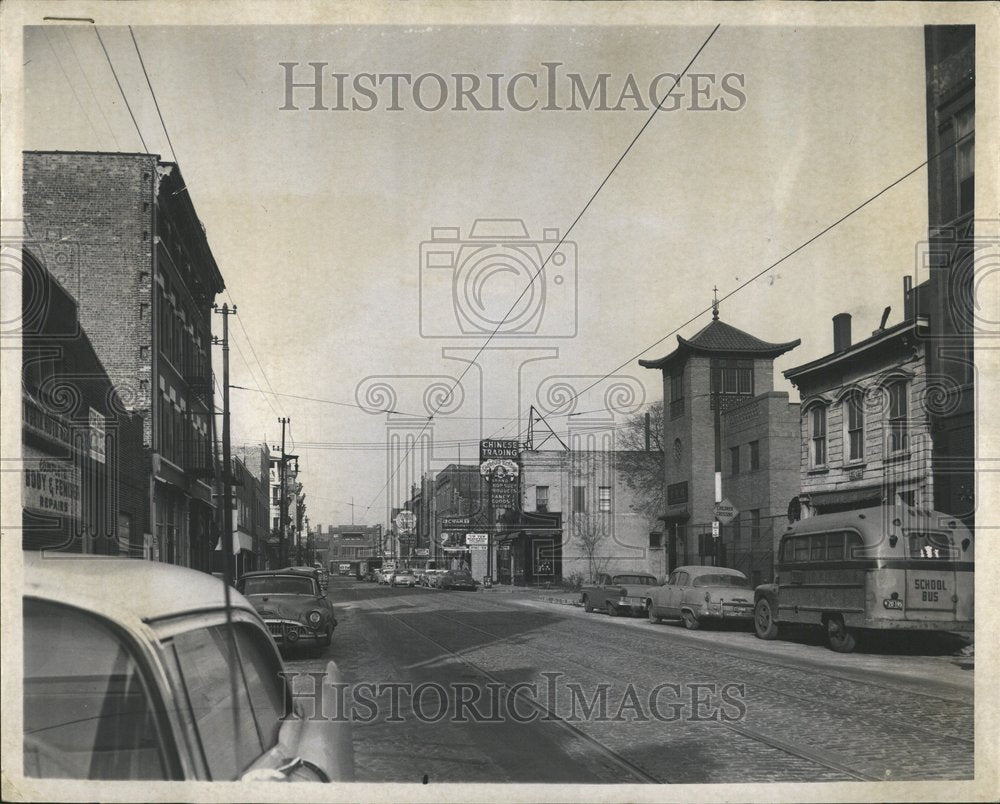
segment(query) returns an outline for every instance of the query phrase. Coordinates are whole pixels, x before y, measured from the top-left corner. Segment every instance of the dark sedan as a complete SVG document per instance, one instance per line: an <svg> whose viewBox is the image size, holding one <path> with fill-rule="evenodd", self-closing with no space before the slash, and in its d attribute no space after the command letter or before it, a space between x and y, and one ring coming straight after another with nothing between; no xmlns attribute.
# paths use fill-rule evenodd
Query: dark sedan
<svg viewBox="0 0 1000 804"><path fill-rule="evenodd" d="M297 567L246 573L238 582L237 587L251 602L279 645L288 647L307 641L324 648L331 644L333 631L337 624L333 608L320 584L319 574L314 568Z"/></svg>
<svg viewBox="0 0 1000 804"><path fill-rule="evenodd" d="M475 591L477 588L477 584L470 572L462 570L452 570L444 573L440 578L438 582L438 587L444 590L460 590Z"/></svg>

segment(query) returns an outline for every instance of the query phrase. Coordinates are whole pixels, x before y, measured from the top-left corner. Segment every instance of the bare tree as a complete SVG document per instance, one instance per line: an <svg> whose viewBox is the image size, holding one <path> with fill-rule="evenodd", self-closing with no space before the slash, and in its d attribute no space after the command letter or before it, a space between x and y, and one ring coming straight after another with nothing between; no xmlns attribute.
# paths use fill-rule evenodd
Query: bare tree
<svg viewBox="0 0 1000 804"><path fill-rule="evenodd" d="M581 554L587 559L589 577L588 582L594 582L599 574L607 569L610 558L606 553L602 554L608 535L606 518L600 515L572 514L572 521L573 533L580 547Z"/></svg>
<svg viewBox="0 0 1000 804"><path fill-rule="evenodd" d="M636 502L632 509L646 517L651 526L655 526L665 509L663 431L664 417L663 401L656 401L649 406L649 450L645 449L647 436L645 414L640 412L629 418L617 431L617 467L629 488L636 493Z"/></svg>

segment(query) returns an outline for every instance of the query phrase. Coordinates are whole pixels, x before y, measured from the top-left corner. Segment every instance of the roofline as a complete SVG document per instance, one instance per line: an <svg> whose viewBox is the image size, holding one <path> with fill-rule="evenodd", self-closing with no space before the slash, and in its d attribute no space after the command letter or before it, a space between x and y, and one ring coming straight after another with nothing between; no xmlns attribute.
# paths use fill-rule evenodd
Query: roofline
<svg viewBox="0 0 1000 804"><path fill-rule="evenodd" d="M783 376L790 381L817 370L833 366L847 358L856 358L859 354L907 333L909 330L929 326L929 319L925 316L918 316L910 320L906 320L877 334L856 343L841 352L835 352L812 361L783 371Z"/></svg>
<svg viewBox="0 0 1000 804"><path fill-rule="evenodd" d="M662 369L689 353L717 357L750 357L775 358L801 345L801 339L780 343L770 344L769 348L739 349L712 349L700 346L678 335L678 347L672 352L662 358L654 360L641 360L637 361L641 367L649 369Z"/></svg>
<svg viewBox="0 0 1000 804"><path fill-rule="evenodd" d="M55 154L111 156L146 157L153 158L164 164L176 164L171 162L164 162L161 154L149 152L104 151L86 150L45 150L25 149L21 154L33 154L44 155Z"/></svg>

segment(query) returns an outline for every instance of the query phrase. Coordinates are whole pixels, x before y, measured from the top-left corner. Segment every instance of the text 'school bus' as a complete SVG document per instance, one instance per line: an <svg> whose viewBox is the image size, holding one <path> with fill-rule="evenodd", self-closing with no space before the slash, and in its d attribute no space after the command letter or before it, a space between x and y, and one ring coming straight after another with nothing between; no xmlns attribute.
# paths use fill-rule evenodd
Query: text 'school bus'
<svg viewBox="0 0 1000 804"><path fill-rule="evenodd" d="M841 653L855 649L858 630L972 631L974 627L974 546L972 533L959 519L940 512L906 506L888 506L814 516L790 525L781 538L774 583L761 585L755 591L754 627L758 638L776 639L780 623L816 624L825 628L830 648Z"/></svg>

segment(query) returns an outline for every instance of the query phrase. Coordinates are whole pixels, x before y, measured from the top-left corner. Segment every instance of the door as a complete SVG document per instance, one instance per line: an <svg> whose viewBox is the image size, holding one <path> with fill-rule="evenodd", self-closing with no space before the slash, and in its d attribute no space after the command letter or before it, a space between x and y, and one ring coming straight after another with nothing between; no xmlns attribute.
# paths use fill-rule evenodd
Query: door
<svg viewBox="0 0 1000 804"><path fill-rule="evenodd" d="M953 563L958 553L950 535L935 532L909 532L906 537L907 565L905 572L905 619L924 621L955 619L958 599L957 575Z"/></svg>
<svg viewBox="0 0 1000 804"><path fill-rule="evenodd" d="M674 573L674 582L666 588L669 590L666 599L666 616L677 617L681 616L681 604L683 595L690 583L690 577L688 572L682 570Z"/></svg>
<svg viewBox="0 0 1000 804"><path fill-rule="evenodd" d="M668 608L670 604L670 594L676 583L677 577L679 573L675 570L670 575L664 585L652 591L651 595L653 602L654 616L668 616Z"/></svg>

